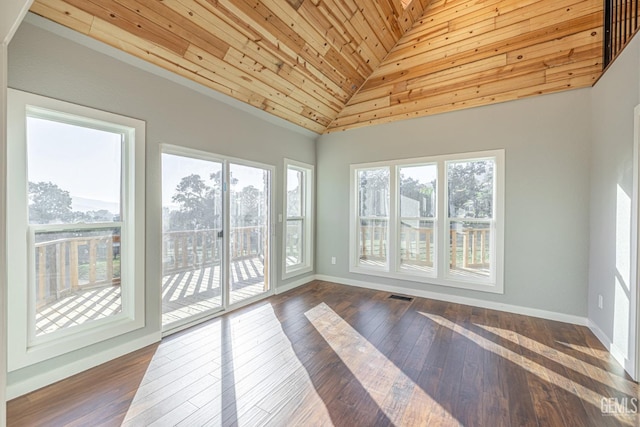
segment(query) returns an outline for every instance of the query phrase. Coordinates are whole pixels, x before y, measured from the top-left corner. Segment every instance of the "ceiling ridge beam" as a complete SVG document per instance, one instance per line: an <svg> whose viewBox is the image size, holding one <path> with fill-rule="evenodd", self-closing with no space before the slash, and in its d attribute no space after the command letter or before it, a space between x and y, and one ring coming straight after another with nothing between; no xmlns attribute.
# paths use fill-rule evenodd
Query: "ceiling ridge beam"
<svg viewBox="0 0 640 427"><path fill-rule="evenodd" d="M412 0L408 7L415 2L424 3L423 9L419 18L414 20L411 24L396 41L393 47L387 52L378 65L366 78L362 84L357 89L349 98L345 103L343 109L334 116L321 134L326 134L335 122L340 116L341 112L346 108L354 97L363 89L379 67L380 67L403 39L405 35L411 31L416 25L420 25L422 19L424 19L434 0Z"/></svg>

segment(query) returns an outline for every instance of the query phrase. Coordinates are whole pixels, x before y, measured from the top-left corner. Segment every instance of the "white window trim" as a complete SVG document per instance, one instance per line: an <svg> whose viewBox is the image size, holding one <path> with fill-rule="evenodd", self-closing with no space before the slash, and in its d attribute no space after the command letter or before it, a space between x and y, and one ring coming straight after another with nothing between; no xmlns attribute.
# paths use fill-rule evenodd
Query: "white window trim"
<svg viewBox="0 0 640 427"><path fill-rule="evenodd" d="M283 212L282 253L282 276L283 280L298 276L313 271L314 247L314 227L315 169L313 165L285 158L284 163ZM304 176L304 188L302 189L304 201L303 206L304 214L301 218L305 219L304 231L303 263L294 267L289 269L286 264L286 241L287 235L286 231L287 223L287 192L288 184L287 179L289 167L303 172Z"/></svg>
<svg viewBox="0 0 640 427"><path fill-rule="evenodd" d="M7 189L8 209L7 215L8 231L7 239L12 249L9 253L8 286L9 290L8 319L8 369L12 371L145 327L145 310L144 299L145 277L145 122L138 120L21 91L9 89L8 98L8 134L9 138L7 179L10 184ZM35 339L30 339L33 322L28 289L33 285L28 240L30 236L27 211L28 199L27 184L26 119L28 111L39 111L48 117L67 118L69 122L105 129L116 129L125 135L122 170L123 186L123 208L127 219L121 230L123 266L122 279L132 285L122 287L122 312L116 315L79 325L72 328L59 330Z"/></svg>
<svg viewBox="0 0 640 427"><path fill-rule="evenodd" d="M504 293L504 235L505 153L504 149L484 151L376 162L350 165L349 272L424 283L494 293ZM449 161L464 160L478 160L492 158L495 162L494 179L494 225L492 229L496 236L492 239L492 254L493 276L488 280L458 279L444 273L449 270L446 266L448 257L441 255L448 253L449 245L445 228L449 223L446 210L446 174L445 163ZM400 270L398 245L400 236L396 234L399 206L397 194L397 175L399 167L425 164L436 163L438 167L437 214L434 223L435 238L437 245L434 261L436 277ZM389 221L387 241L388 246L386 267L363 266L358 263L359 255L357 244L358 240L358 228L356 222L358 215L358 196L357 171L377 168L390 167L390 191L391 214Z"/></svg>

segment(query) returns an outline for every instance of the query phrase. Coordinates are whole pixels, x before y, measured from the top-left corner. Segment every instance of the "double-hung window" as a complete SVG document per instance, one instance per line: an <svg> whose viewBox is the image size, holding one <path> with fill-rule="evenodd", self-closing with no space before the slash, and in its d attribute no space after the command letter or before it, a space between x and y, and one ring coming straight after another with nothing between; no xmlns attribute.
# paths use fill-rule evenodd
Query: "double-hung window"
<svg viewBox="0 0 640 427"><path fill-rule="evenodd" d="M144 320L144 122L137 120L19 91L9 91L8 203L8 238L12 249L9 253L9 369L13 370L143 327Z"/></svg>
<svg viewBox="0 0 640 427"><path fill-rule="evenodd" d="M351 165L351 202L350 271L358 273L501 293L503 289L504 150L491 151Z"/></svg>
<svg viewBox="0 0 640 427"><path fill-rule="evenodd" d="M283 278L287 278L312 271L313 227L313 193L314 183L313 166L285 158L285 204L284 209L285 215L284 236Z"/></svg>

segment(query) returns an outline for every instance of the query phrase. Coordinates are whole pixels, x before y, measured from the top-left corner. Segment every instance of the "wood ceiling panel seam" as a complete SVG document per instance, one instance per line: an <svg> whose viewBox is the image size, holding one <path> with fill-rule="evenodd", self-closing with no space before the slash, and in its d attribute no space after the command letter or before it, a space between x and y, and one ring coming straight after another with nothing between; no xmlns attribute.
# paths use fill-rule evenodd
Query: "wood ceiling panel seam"
<svg viewBox="0 0 640 427"><path fill-rule="evenodd" d="M393 0L379 0L375 2L372 2L378 11L379 16L380 16L385 24L385 26L389 31L395 43L402 35L401 28L396 19L400 16L396 12L393 6Z"/></svg>
<svg viewBox="0 0 640 427"><path fill-rule="evenodd" d="M377 34L366 20L365 16L358 10L349 21L370 49L376 53L376 58L380 58L379 63L384 59L388 52L385 48L383 43L377 36Z"/></svg>
<svg viewBox="0 0 640 427"><path fill-rule="evenodd" d="M547 55L554 52L572 50L581 46L602 46L602 41L600 35L601 33L600 28L593 28L542 43L515 49L507 53L507 63L516 63L526 59Z"/></svg>
<svg viewBox="0 0 640 427"><path fill-rule="evenodd" d="M106 21L118 22L117 26L123 27L132 34L139 35L148 39L159 45L161 45L178 54L183 54L186 49L188 42L154 23L138 15L114 2L103 0L65 0L70 4Z"/></svg>
<svg viewBox="0 0 640 427"><path fill-rule="evenodd" d="M587 76L587 78L575 79L569 85L560 87L556 84L551 85L542 89L537 89L526 88L520 91L512 91L508 92L461 102L455 102L427 109L424 112L416 111L417 112L402 114L405 119L415 118L465 109L516 100L536 95L540 95L557 92L563 90L580 88L590 86L592 78ZM359 128L363 127L388 123L400 120L397 116L390 116L339 127L329 128L324 133L331 133Z"/></svg>
<svg viewBox="0 0 640 427"><path fill-rule="evenodd" d="M310 25L305 19L299 19L302 17L294 10L293 10L287 2L283 2L276 0L259 0L262 4L272 12L276 16L277 16L295 32L299 34L302 39L309 45L313 47L322 57L327 53L328 47L322 42L323 38L321 33Z"/></svg>
<svg viewBox="0 0 640 427"><path fill-rule="evenodd" d="M328 94L333 94L334 101L342 105L349 94L343 88L332 80L328 80L325 74L311 63L306 60L304 56L300 55L301 51L288 50L285 45L281 45L276 37L269 41L270 37L262 38L262 34L268 32L265 27L257 24L254 20L239 9L227 9L237 15L245 16L245 20L262 29L262 31L255 30L261 35L255 42L258 50L269 52L269 54L280 59L283 64L288 63L291 67L311 80L317 82L317 84L325 86ZM219 0L219 4L225 3L227 0ZM250 38L248 44L253 42ZM234 6L229 3L232 8Z"/></svg>
<svg viewBox="0 0 640 427"><path fill-rule="evenodd" d="M276 116L301 126L307 129L317 132L321 132L326 126L322 125L299 114L294 113L280 105L273 103L268 99L255 92L248 91L245 86L236 84L228 81L219 75L206 69L202 69L198 74L202 83L212 88L223 85L219 82L226 82L223 84L238 87L230 92L228 95L237 99L243 99L238 94L244 94L245 102L261 110L268 111ZM207 85L207 81L212 84ZM249 94L244 93L246 90Z"/></svg>
<svg viewBox="0 0 640 427"><path fill-rule="evenodd" d="M249 82L251 83L251 90L263 97L270 100L283 108L290 111L295 114L299 114L304 109L302 105L284 94L279 92L274 88L253 77L244 71L236 68L224 61L214 56L209 55L204 51L192 45L185 54L185 58L193 62L198 61L202 68L222 77L241 86ZM228 67L233 68L231 71Z"/></svg>
<svg viewBox="0 0 640 427"><path fill-rule="evenodd" d="M324 26L325 32L324 36L326 41L328 35L332 30L336 30L341 39L338 43L324 42L330 46L324 56L327 57L331 48L336 51L340 52L340 62L344 62L354 69L360 77L365 77L371 70L370 68L355 51L353 47L349 48L351 40L342 36L333 24L315 6L313 10L308 9L304 2L299 11L300 15L311 22L315 21ZM345 31L343 26L341 31Z"/></svg>
<svg viewBox="0 0 640 427"><path fill-rule="evenodd" d="M281 76L268 70L261 69L261 65L234 48L230 48L224 60L234 67L244 71L254 78L258 79L267 85L273 85L273 87L305 106L316 109L320 113L326 116L332 117L337 114L338 110L335 110L321 102L309 94L306 90L298 88L292 83ZM252 60L257 67L250 64ZM310 96L302 96L302 94Z"/></svg>
<svg viewBox="0 0 640 427"><path fill-rule="evenodd" d="M383 63L374 74L379 74L366 82L363 90L367 89L368 84L376 85L380 83L383 75L385 78L382 82L388 83L399 78L411 78L414 74L419 75L425 72L435 71L439 68L462 61L468 62L497 53L502 53L537 43L543 42L593 28L598 16L584 16L559 24L549 26L532 31L522 32L517 29L510 31L518 36L506 37L504 29L489 39L493 41L485 45L482 41L488 38L468 40L458 46L454 54L444 46L414 56L412 63L429 64L421 66L412 67L412 71L397 77L392 77L398 68L396 64L400 61L395 59L387 64ZM408 62L403 62L403 67L409 66ZM434 63L439 64L434 71Z"/></svg>
<svg viewBox="0 0 640 427"><path fill-rule="evenodd" d="M473 30L465 29L452 30L449 22L434 27L426 38L418 40L413 44L393 51L389 55L387 59L389 63L393 61L399 62L411 59L425 52L432 51L438 48L448 48L453 45L459 45L462 41L469 40L479 40L488 34L496 30L494 17L475 23ZM520 23L504 30L516 35L528 31L528 28ZM376 74L382 72L376 70ZM372 77L376 77L375 73Z"/></svg>
<svg viewBox="0 0 640 427"><path fill-rule="evenodd" d="M364 82L353 94L349 100L345 104L345 108L349 105L354 96L358 95L371 76L371 73ZM340 117L341 111L332 121L327 127L326 131L331 128L335 120ZM388 56L390 51L388 49L386 54L382 61L378 65L384 62ZM394 46L395 46L402 37L399 39L394 41ZM426 10L428 6L426 4L423 9ZM432 0L425 0L426 2L430 2ZM363 22L366 22L366 18L365 18ZM363 13L360 11L361 15ZM363 17L364 19L364 14ZM414 24L415 26L415 21Z"/></svg>
<svg viewBox="0 0 640 427"><path fill-rule="evenodd" d="M571 89L581 88L590 86L600 73L596 73L596 75L590 75L582 76L571 79L565 83L559 82L554 82L528 86L521 88L479 97L467 99L462 101L445 102L439 105L426 107L422 110L411 111L403 114L406 118L420 117L427 115L431 115L460 109L486 105L513 100ZM389 115L360 122L356 122L328 128L325 133L348 130L368 125L387 123L398 120L396 116Z"/></svg>
<svg viewBox="0 0 640 427"><path fill-rule="evenodd" d="M375 110L350 116L339 117L333 122L339 126L346 124L353 124L354 122L371 120L383 117L417 112L441 105L450 104L454 101L459 102L476 98L489 96L511 90L515 87L521 87L524 85L539 85L545 83L544 71L536 71L531 73L522 75L515 77L464 88L454 93L446 93L434 96L424 98L401 104L392 105L388 107Z"/></svg>
<svg viewBox="0 0 640 427"><path fill-rule="evenodd" d="M577 62L569 64L571 67L564 68L560 66L546 69L545 79L547 83L559 81L565 81L568 79L588 75L592 76L597 75L598 72L602 70L602 63L599 61L595 61L591 59Z"/></svg>
<svg viewBox="0 0 640 427"><path fill-rule="evenodd" d="M59 0L40 0L32 5L31 11L36 14L49 19L54 20L59 23L83 34L88 35L94 16Z"/></svg>
<svg viewBox="0 0 640 427"><path fill-rule="evenodd" d="M288 95L278 91L278 89L271 86L256 78L253 78L245 72L234 67L230 66L233 70L228 69L224 65L213 60L216 57L212 57L201 60L209 62L203 68L210 72L236 84L241 85L245 84L250 81L252 84L251 86L253 91L266 99L270 100L275 104L295 114L300 114L303 110L305 106L295 99L288 96ZM199 57L203 54L196 51L193 53ZM318 113L318 117L323 118L322 114ZM190 52L187 57L191 60Z"/></svg>
<svg viewBox="0 0 640 427"><path fill-rule="evenodd" d="M557 0L554 2L530 2L529 4L521 5L518 7L514 7L507 11L501 12L496 19L496 26L501 27L506 26L519 21L535 17L537 13L546 13L551 12L582 3L588 3L583 0Z"/></svg>
<svg viewBox="0 0 640 427"><path fill-rule="evenodd" d="M137 0L133 9L131 0L112 0L135 13L142 14L149 20L182 38L191 44L195 43L212 54L222 58L226 54L229 44L206 30L199 25L171 9L164 3L153 2L149 0ZM162 11L157 11L148 6L162 7ZM165 15L170 15L172 19L168 19Z"/></svg>
<svg viewBox="0 0 640 427"><path fill-rule="evenodd" d="M342 51L346 46L350 46L353 51L353 55L344 55L346 60L350 60L355 68L363 70L360 74L365 76L373 71L367 60L368 58L363 58L362 54L358 50L359 45L362 43L362 39L353 28L348 21L343 22L332 13L331 10L319 6L312 10L307 5L312 3L304 2L298 12L311 22L317 22L318 25L326 29L325 36L329 36L334 31L340 35L340 40L335 40L331 43L337 50Z"/></svg>
<svg viewBox="0 0 640 427"><path fill-rule="evenodd" d="M413 90L436 83L440 84L458 79L462 76L478 75L484 72L508 65L507 54L503 53L485 58L472 62L425 75L418 78L412 79L406 81L406 90Z"/></svg>
<svg viewBox="0 0 640 427"><path fill-rule="evenodd" d="M310 57L314 59L312 55L308 56L303 54L303 48L297 52L292 51L288 54L291 59L290 63L294 68L298 68L308 74L308 78L317 80L317 81L327 87L330 93L335 93L339 102L344 103L343 99L348 96L343 87L328 78L325 73L321 71L322 67L320 69L316 68L317 62L306 60ZM283 46L276 40L276 46L271 46L263 41L258 43L268 50L276 52L279 51L283 54Z"/></svg>
<svg viewBox="0 0 640 427"><path fill-rule="evenodd" d="M397 41L391 30L388 26L386 21L379 11L376 2L368 2L364 1L360 9L361 12L365 20L371 27L374 32L380 40L387 52L391 50Z"/></svg>
<svg viewBox="0 0 640 427"><path fill-rule="evenodd" d="M460 90L480 86L508 78L514 78L523 75L529 75L535 72L546 72L546 68L543 61L536 59L516 65L507 65L480 72L474 72L441 82L437 82L427 85L391 95L390 99L392 104L399 104L416 100L454 92Z"/></svg>
<svg viewBox="0 0 640 427"><path fill-rule="evenodd" d="M598 21L604 23L602 6L594 3L585 1L562 9L546 13L540 16L532 17L529 22L533 28L537 28L547 26L551 24L558 24L565 21L568 14L572 15L587 16L585 15L597 14L603 18Z"/></svg>
<svg viewBox="0 0 640 427"><path fill-rule="evenodd" d="M250 15L255 15L262 16L266 22L270 23L272 29L284 37L278 38L276 35L275 50L283 49L287 44L281 47L280 42L293 41L296 47L291 46L290 56L294 58L299 57L306 63L316 68L320 72L312 74L322 82L329 80L335 84L339 89L344 91L348 95L352 92L349 85L345 83L346 79L345 76L340 75L331 67L323 61L319 53L301 39L298 34L292 33L290 29L278 18L274 16L264 16L259 14L265 12L261 7L260 3L256 3L256 8L260 9L262 12L249 8L252 10L246 9L247 1L239 0L237 5L243 7L245 12L249 13L250 19L254 19ZM282 32L285 28L290 34ZM290 38L294 36L298 41ZM278 28L278 24L283 27Z"/></svg>
<svg viewBox="0 0 640 427"><path fill-rule="evenodd" d="M228 24L218 16L210 15L206 13L206 9L202 9L194 11L183 2L169 2L165 0L165 3L169 3L172 8L182 12L176 12L184 16L191 16L188 12L193 14L192 18L200 20L201 24L195 24L201 27L206 26L209 21L215 26L216 24L209 20L214 19L218 26L226 27L225 34L228 36L232 46L241 51L246 53L252 59L275 72L279 73L283 64L281 59L272 54L270 49L264 46L261 48L254 40L246 37L242 32L237 31ZM340 99L326 100L320 97L318 100L325 103L330 106L336 103L342 104ZM307 68L293 67L295 73L301 73ZM310 80L314 80L312 74L303 73ZM292 58L290 63L296 63ZM183 5L183 9L176 5ZM263 57L264 61L258 59ZM317 95L317 91L312 93ZM257 38L260 38L259 33Z"/></svg>

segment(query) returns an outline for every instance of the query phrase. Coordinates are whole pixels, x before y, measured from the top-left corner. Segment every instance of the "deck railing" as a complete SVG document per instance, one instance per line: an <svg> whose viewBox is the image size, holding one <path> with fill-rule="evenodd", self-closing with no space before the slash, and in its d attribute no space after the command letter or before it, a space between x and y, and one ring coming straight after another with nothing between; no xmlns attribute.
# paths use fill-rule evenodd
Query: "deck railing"
<svg viewBox="0 0 640 427"><path fill-rule="evenodd" d="M115 285L120 285L120 236L77 237L58 239L35 244L35 264L36 306L40 307L77 290L110 284Z"/></svg>
<svg viewBox="0 0 640 427"><path fill-rule="evenodd" d="M35 268L36 304L38 308L57 300L73 292L94 287L120 284L120 236L75 237L35 243ZM215 264L220 262L222 251L220 229L215 229L167 232L163 234L163 263L165 272L173 272ZM230 238L230 254L233 259L239 259L264 255L264 226L232 227Z"/></svg>
<svg viewBox="0 0 640 427"><path fill-rule="evenodd" d="M617 56L631 39L638 29L639 25L639 0L604 0L604 67L607 67Z"/></svg>
<svg viewBox="0 0 640 427"><path fill-rule="evenodd" d="M451 256L449 261L451 268L477 269L489 267L490 259L490 228L464 228L460 230L451 230ZM434 232L433 228L419 227L403 227L400 238L400 249L402 262L415 265L433 267ZM385 261L387 254L387 225L364 225L360 227L360 259L374 261Z"/></svg>
<svg viewBox="0 0 640 427"><path fill-rule="evenodd" d="M203 229L201 230L175 231L163 233L163 264L165 272L173 272L220 263L222 254L222 229ZM239 259L264 255L265 226L249 226L247 227L232 227L230 237L230 258Z"/></svg>

